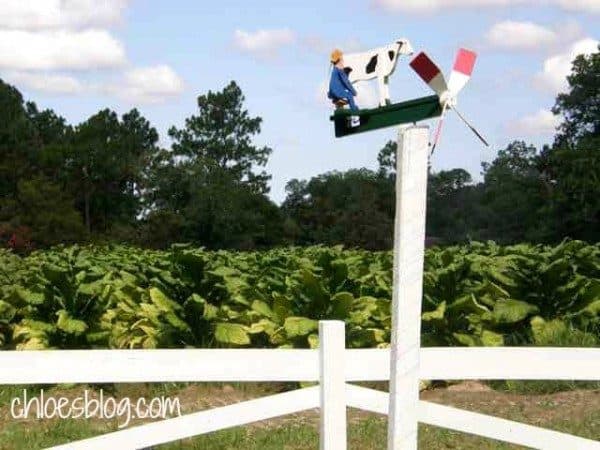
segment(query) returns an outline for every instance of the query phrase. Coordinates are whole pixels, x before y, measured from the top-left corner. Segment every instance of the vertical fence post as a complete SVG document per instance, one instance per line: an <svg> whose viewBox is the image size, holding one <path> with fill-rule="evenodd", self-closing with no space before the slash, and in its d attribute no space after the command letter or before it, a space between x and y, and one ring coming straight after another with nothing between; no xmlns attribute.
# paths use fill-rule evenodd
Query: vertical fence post
<svg viewBox="0 0 600 450"><path fill-rule="evenodd" d="M346 421L345 376L344 366L345 340L345 324L341 321L319 321L319 328L320 390L320 450L346 450L346 442L347 438Z"/></svg>
<svg viewBox="0 0 600 450"><path fill-rule="evenodd" d="M426 192L427 188L429 141L429 128L412 126L400 129L398 139L396 181L396 202L394 240L394 257L390 386L390 400L388 422L388 450L416 450L418 435L419 365L422 288L425 234Z"/></svg>

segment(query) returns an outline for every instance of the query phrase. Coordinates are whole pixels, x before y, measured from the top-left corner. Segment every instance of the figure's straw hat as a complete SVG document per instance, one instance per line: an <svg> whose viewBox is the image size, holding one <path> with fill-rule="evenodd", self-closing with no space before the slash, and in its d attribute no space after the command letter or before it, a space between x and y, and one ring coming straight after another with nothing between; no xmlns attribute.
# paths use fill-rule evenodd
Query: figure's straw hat
<svg viewBox="0 0 600 450"><path fill-rule="evenodd" d="M338 49L334 49L331 54L330 59L331 63L335 64L342 58L343 54L343 52L342 51Z"/></svg>

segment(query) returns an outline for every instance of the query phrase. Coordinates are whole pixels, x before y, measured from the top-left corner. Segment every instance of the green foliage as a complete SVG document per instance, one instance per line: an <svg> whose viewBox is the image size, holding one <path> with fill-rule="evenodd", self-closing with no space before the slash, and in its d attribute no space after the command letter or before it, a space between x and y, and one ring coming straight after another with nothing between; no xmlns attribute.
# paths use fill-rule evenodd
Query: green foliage
<svg viewBox="0 0 600 450"><path fill-rule="evenodd" d="M579 55L573 63L572 73L568 77L569 91L558 95L553 112L564 116L564 120L560 127L556 142L559 147L576 145L576 143L587 136L600 136L600 76L600 45L597 52L589 55Z"/></svg>
<svg viewBox="0 0 600 450"><path fill-rule="evenodd" d="M282 210L296 228L292 230L291 236L296 243L304 245L311 244L342 245L377 250L391 248L393 233L393 184L391 180L367 169L361 169L344 172L332 172L314 177L309 182L293 180L286 185L288 195L282 206Z"/></svg>
<svg viewBox="0 0 600 450"><path fill-rule="evenodd" d="M39 110L35 103L29 102L25 104L19 90L0 81L0 223L2 244L7 243L3 232L9 228L9 236L25 242L30 238L33 247L46 247L60 243L79 242L88 238L91 233L120 237L125 229L136 224L142 205L142 193L146 190L151 157L157 152L158 133L135 109L119 118L115 112L107 109L100 111L76 127L69 126L64 119L51 110ZM29 250L30 245L8 245L14 248ZM20 237L24 230L30 230L26 238Z"/></svg>
<svg viewBox="0 0 600 450"><path fill-rule="evenodd" d="M107 233L114 224L123 223L127 224L134 223L137 215L140 211L140 190L146 187L146 172L152 158L157 151L158 134L146 119L135 109L125 114L121 118L113 111L106 109L100 111L76 127L68 153L69 159L68 169L69 187L77 197L77 204L84 218L88 232Z"/></svg>
<svg viewBox="0 0 600 450"><path fill-rule="evenodd" d="M7 229L16 230L20 227L26 227L32 230L30 237L38 246L49 246L61 243L72 243L80 240L86 235L80 216L74 207L73 199L69 195L62 191L58 185L43 177L39 178L20 180L17 185L17 191L14 198L7 198L0 201L0 222L4 222Z"/></svg>
<svg viewBox="0 0 600 450"><path fill-rule="evenodd" d="M262 118L251 117L244 107L244 95L234 81L219 92L209 92L198 97L199 113L186 119L185 127L181 129L174 127L169 130L169 135L174 141L171 152L161 152L152 162L150 173L151 190L149 196L152 209L144 225L143 241L155 247L161 247L182 239L211 248L228 248L249 249L280 244L283 234L283 218L278 207L265 195L268 191L267 183L270 178L265 172L256 170L266 165L271 149L267 147L257 147L252 142L255 135L260 133Z"/></svg>
<svg viewBox="0 0 600 450"><path fill-rule="evenodd" d="M5 83L0 78L0 198L15 193L18 180L26 178L32 174L35 161L35 130L31 123L28 119L22 95L16 88Z"/></svg>
<svg viewBox="0 0 600 450"><path fill-rule="evenodd" d="M384 347L389 345L391 321L390 308L392 292L392 254L330 247L289 248L258 252L207 251L186 245L174 245L169 251L149 251L120 246L100 247L61 247L48 251L38 251L24 258L0 250L0 344L2 348L153 348L231 346L315 348L318 344L318 320L336 319L345 321L348 347ZM501 345L546 345L566 341L597 347L600 327L600 246L567 240L557 247L522 245L503 247L490 242L427 250L425 262L422 326L424 345L496 346Z"/></svg>
<svg viewBox="0 0 600 450"><path fill-rule="evenodd" d="M221 90L197 96L198 112L168 131L173 143L170 148L160 149L158 132L136 109L121 116L107 108L72 126L56 112L25 101L17 89L0 81L0 244L26 254L33 248L76 242L126 242L164 249L175 242L186 241L212 249L234 248L247 250L282 245L335 245L372 250L390 250L393 236L396 142L387 142L378 155L379 170L354 169L318 175L309 180L291 180L287 185L287 198L280 208L267 197L270 176L263 170L273 149L253 142L261 131L262 119L246 111L244 94L233 80ZM566 238L594 242L600 241L600 127L599 82L600 52L575 58L568 88L557 97L554 112L563 119L552 145L539 149L520 141L514 141L483 166L483 182L476 182L461 168L429 173L427 220L428 243L452 244L492 240L504 245L522 242L557 244Z"/></svg>
<svg viewBox="0 0 600 450"><path fill-rule="evenodd" d="M253 136L260 133L262 120L260 117L251 117L243 105L245 98L239 86L233 80L220 92L210 92L197 98L199 114L186 119L185 128L179 129L172 127L169 131L169 136L174 140L173 151L177 155L203 165L208 171L218 169L226 172L235 182L241 182L252 188L253 192L264 193L268 192L267 183L270 178L265 172L254 173L255 168L265 166L272 150L268 147L257 147L252 144Z"/></svg>

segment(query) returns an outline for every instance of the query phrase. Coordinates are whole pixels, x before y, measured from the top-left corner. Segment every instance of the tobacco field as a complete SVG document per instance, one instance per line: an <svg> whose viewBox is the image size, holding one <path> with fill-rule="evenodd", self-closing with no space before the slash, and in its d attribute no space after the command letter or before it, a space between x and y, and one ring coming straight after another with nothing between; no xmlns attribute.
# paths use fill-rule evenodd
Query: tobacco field
<svg viewBox="0 0 600 450"><path fill-rule="evenodd" d="M152 251L123 246L58 247L21 257L0 249L0 349L151 348L212 347L314 347L318 345L317 320L338 319L346 321L347 347L386 347L390 339L393 253L343 249L339 247L287 248L256 252L212 252L186 245L176 245L165 251ZM600 244L591 245L578 241L566 241L556 247L526 244L502 247L491 242L426 250L422 324L423 346L559 345L600 346Z"/></svg>

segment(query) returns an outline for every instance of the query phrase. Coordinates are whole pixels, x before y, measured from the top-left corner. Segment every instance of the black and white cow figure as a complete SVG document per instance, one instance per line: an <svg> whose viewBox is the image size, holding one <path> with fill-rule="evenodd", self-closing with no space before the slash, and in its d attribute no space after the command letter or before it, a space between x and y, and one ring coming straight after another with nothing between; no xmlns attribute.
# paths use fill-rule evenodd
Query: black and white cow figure
<svg viewBox="0 0 600 450"><path fill-rule="evenodd" d="M384 106L390 104L389 83L389 77L395 70L399 56L413 54L413 48L410 42L406 39L400 39L395 42L386 46L359 53L348 54L344 54L344 69L348 75L350 81L353 83L377 78L378 82L379 98L379 105Z"/></svg>

